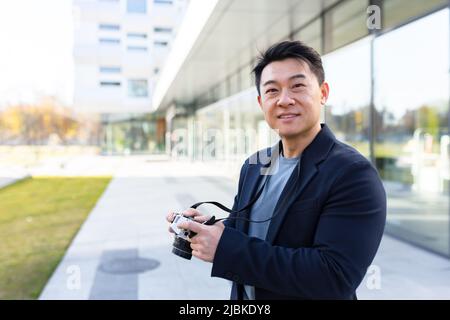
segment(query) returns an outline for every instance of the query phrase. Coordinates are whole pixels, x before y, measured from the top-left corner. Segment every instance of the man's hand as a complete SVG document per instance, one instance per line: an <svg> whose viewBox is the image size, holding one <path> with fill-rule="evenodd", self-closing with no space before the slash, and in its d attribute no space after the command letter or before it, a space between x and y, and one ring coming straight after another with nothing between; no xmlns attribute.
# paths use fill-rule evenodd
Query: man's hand
<svg viewBox="0 0 450 320"><path fill-rule="evenodd" d="M202 223L210 219L212 217L205 215L202 214L202 213L195 209L191 208L179 213L181 213L187 217L193 217L196 222ZM166 219L169 223L169 232L173 233L173 231L170 227L170 225L173 221L175 213L176 212L171 211L166 215Z"/></svg>
<svg viewBox="0 0 450 320"><path fill-rule="evenodd" d="M212 225L204 225L200 223L192 221L188 221L177 224L179 228L190 230L198 234L191 238L190 239L192 251L192 255L198 258L207 262L213 262L218 243L222 235L225 225L220 221Z"/></svg>

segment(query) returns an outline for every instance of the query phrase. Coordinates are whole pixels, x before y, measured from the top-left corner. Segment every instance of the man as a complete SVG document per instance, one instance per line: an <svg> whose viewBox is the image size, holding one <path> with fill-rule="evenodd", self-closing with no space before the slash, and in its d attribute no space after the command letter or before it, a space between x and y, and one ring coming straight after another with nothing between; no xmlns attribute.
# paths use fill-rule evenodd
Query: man
<svg viewBox="0 0 450 320"><path fill-rule="evenodd" d="M284 41L273 46L263 53L254 69L259 104L270 127L278 132L281 139L278 145L266 150L278 167L271 176L262 174L265 164L247 159L241 169L238 191L232 210L237 211L244 207L252 200L259 189L263 187L262 193L251 208L242 213L232 213L225 223L219 222L211 226L191 221L178 226L198 233L191 240L193 255L212 264L212 276L233 280L231 299L356 299L355 290L361 282L377 251L384 229L386 214L386 194L377 172L367 159L354 149L338 141L327 126L320 123L320 114L329 96L329 86L326 82L320 56L315 50L297 41ZM184 212L200 223L207 219L198 210L191 209ZM170 223L173 214L169 213L167 219ZM264 223L252 222L271 219ZM248 222L243 217L253 220Z"/></svg>

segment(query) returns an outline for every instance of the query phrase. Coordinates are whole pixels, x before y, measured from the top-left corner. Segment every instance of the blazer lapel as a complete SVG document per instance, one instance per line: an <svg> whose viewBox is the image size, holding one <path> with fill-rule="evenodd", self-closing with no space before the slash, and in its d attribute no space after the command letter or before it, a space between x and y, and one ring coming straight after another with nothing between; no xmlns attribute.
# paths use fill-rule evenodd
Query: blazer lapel
<svg viewBox="0 0 450 320"><path fill-rule="evenodd" d="M292 173L281 194L273 213L273 218L270 223L266 238L269 243L273 243L277 235L286 214L291 205L301 194L305 188L311 181L318 171L318 166L327 156L334 144L335 138L334 136L325 124L322 124L322 129L303 152L299 163Z"/></svg>
<svg viewBox="0 0 450 320"><path fill-rule="evenodd" d="M277 149L274 145L274 147L262 150L255 154L256 157L254 163L249 163L247 174L244 181L243 188L242 197L239 201L239 208L242 208L252 201L257 192L264 181L268 176L265 174L273 162L272 155L278 155L280 143ZM242 219L236 219L236 229L247 234L249 222ZM250 208L238 214L239 217L250 218Z"/></svg>

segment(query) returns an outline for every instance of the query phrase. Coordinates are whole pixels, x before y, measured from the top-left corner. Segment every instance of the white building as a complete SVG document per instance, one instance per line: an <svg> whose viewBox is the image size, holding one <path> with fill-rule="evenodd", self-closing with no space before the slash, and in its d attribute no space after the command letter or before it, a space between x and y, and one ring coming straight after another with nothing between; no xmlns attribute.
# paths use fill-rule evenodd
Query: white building
<svg viewBox="0 0 450 320"><path fill-rule="evenodd" d="M78 111L100 113L141 113L151 111L151 99L152 89L159 71L169 50L186 7L186 0L74 0L75 30L74 43L75 79L74 104Z"/></svg>
<svg viewBox="0 0 450 320"><path fill-rule="evenodd" d="M148 127L156 124L137 122L125 124L130 119L136 119L152 111L151 99L154 85L168 53L187 6L188 0L74 0L74 73L74 108L79 112L86 112L100 115L103 123L104 133L104 150L111 152L127 152L136 149L140 151L149 150L148 141L151 134L164 129L159 128L152 130ZM141 142L137 147L135 141L124 142L130 135ZM115 140L120 140L118 146ZM118 124L113 128L113 123Z"/></svg>

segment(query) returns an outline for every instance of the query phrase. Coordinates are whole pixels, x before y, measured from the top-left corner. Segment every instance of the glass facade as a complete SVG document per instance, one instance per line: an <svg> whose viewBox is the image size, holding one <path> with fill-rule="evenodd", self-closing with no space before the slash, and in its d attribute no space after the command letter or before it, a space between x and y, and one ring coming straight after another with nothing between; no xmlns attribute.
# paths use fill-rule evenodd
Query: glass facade
<svg viewBox="0 0 450 320"><path fill-rule="evenodd" d="M333 10L326 12L324 16L325 21L324 24L325 28L324 33L324 52L326 53L343 46L355 40L362 38L368 34L368 30L366 24L367 19L366 10L369 4L367 0L348 0L350 1L345 1L336 6Z"/></svg>
<svg viewBox="0 0 450 320"><path fill-rule="evenodd" d="M128 96L131 97L148 97L149 93L148 92L148 81L145 79L129 79L128 82Z"/></svg>
<svg viewBox="0 0 450 320"><path fill-rule="evenodd" d="M146 153L159 154L165 152L165 139L166 123L164 118L152 115L134 115L130 114L125 116L121 114L119 120L114 114L104 114L102 117L102 152L105 154L135 154Z"/></svg>
<svg viewBox="0 0 450 320"><path fill-rule="evenodd" d="M371 39L367 38L342 48L323 57L323 63L325 71L326 79L330 84L330 92L329 99L325 107L325 121L333 131L338 139L356 148L365 156L369 158L370 122L371 78L370 51L371 53Z"/></svg>
<svg viewBox="0 0 450 320"><path fill-rule="evenodd" d="M127 0L127 12L130 13L138 13L145 14L147 11L147 0Z"/></svg>
<svg viewBox="0 0 450 320"><path fill-rule="evenodd" d="M390 234L450 258L449 237L450 162L449 55L449 0L420 1L382 0L378 1L348 0L339 2L304 25L296 26L288 38L302 40L322 53L326 79L330 85L330 95L322 117L340 140L355 147L377 167L388 194L388 215L386 231ZM276 135L270 130L256 101L256 92L250 73L255 61L250 61L237 70L233 70L219 83L214 84L203 94L195 98L195 104L184 114L177 115L172 121L169 137L172 155L182 155L192 159L228 163L235 171L251 153L276 141ZM378 3L382 10L382 30L367 30L367 6Z"/></svg>
<svg viewBox="0 0 450 320"><path fill-rule="evenodd" d="M449 255L449 186L450 176L449 149L450 145L449 122L449 10L445 9L416 21L376 38L374 42L375 88L375 116L374 123L376 135L374 140L375 160L386 187L389 198L388 206L389 210L387 230L401 237L415 242L442 254ZM435 41L438 33L440 41Z"/></svg>

